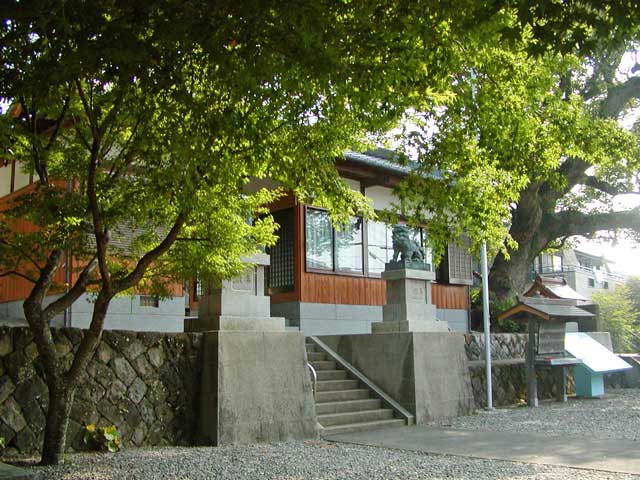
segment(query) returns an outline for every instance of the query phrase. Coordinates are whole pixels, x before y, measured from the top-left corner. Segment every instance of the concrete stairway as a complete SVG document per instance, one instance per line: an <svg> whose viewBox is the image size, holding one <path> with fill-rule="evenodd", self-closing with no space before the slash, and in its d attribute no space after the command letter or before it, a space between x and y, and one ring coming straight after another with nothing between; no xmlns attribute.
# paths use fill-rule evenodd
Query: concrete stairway
<svg viewBox="0 0 640 480"><path fill-rule="evenodd" d="M338 433L371 430L386 427L407 425L405 420L394 418L394 410L382 407L382 399L374 397L374 393L368 388L359 384L358 380L349 378L348 372L337 365L335 361L328 359L327 355L316 345L312 343L306 343L308 361L317 372L317 381L315 397L317 418L322 427L321 436Z"/></svg>

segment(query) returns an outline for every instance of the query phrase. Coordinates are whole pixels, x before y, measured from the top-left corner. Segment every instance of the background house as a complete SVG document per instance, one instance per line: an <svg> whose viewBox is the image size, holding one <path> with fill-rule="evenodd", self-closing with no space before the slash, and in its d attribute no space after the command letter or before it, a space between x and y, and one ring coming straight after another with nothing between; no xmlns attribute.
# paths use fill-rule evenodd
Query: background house
<svg viewBox="0 0 640 480"><path fill-rule="evenodd" d="M155 296L140 294L118 296L112 300L106 322L106 328L123 330L177 332L182 331L185 311L185 298L183 285L171 285L172 298L162 299ZM14 276L0 277L0 325L26 325L22 304L31 289L31 284L25 280ZM0 164L0 216L15 197L29 192L35 187L32 175L22 172L19 165L14 161ZM61 315L53 319L54 326L63 326L85 328L89 325L93 307L91 294L85 294ZM59 270L55 281L58 285L74 281L77 267L81 264L70 253L65 259L65 263ZM28 231L34 227L25 221L20 221L13 227L21 231ZM117 233L113 235L113 243L123 243L127 240ZM53 293L47 300L52 301L58 297Z"/></svg>
<svg viewBox="0 0 640 480"><path fill-rule="evenodd" d="M382 321L382 307L386 302L386 284L379 276L393 253L391 225L354 217L349 226L338 231L332 226L327 212L312 205L301 205L293 195L288 195L270 206L279 227L277 244L270 249L271 264L267 272L265 289L271 294L271 315L285 317L289 328L298 329L307 335L371 333L371 323ZM140 294L117 297L113 300L106 321L106 329L126 329L142 331L182 331L185 316L197 316L201 284L195 280L185 284L172 286L173 298L166 299ZM391 151L380 149L364 153L348 152L336 165L341 177L353 188L371 199L375 210L389 209L394 201L392 189L411 168L396 162ZM437 318L448 322L450 330L469 331L469 287L472 283L471 257L465 248L451 243L437 273L437 282L433 284L432 299L437 308ZM31 288L29 282L13 277L1 277L0 282L0 324L23 324L22 303ZM33 188L32 179L13 162L0 168L0 213L12 198ZM54 322L59 326L87 327L89 323L92 309L91 296L86 294ZM74 257L70 255L64 267L59 270L57 281L62 284L74 279ZM412 231L415 240L425 245L424 230L415 227ZM428 266L433 269L434 260L426 248ZM25 224L15 228L30 228Z"/></svg>
<svg viewBox="0 0 640 480"><path fill-rule="evenodd" d="M544 278L552 278L557 277L565 279L567 284L580 294L590 299L593 293L605 289L612 290L624 283L624 276L611 271L610 262L603 257L593 255L574 249L565 249L565 250L549 253L543 253L536 258L532 267L532 276L539 275Z"/></svg>

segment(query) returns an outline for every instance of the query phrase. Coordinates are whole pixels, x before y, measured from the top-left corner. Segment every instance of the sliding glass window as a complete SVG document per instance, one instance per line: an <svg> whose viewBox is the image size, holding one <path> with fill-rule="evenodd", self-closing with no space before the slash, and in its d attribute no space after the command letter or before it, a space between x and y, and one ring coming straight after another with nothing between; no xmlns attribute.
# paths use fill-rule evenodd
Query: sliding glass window
<svg viewBox="0 0 640 480"><path fill-rule="evenodd" d="M336 230L335 235L336 269L338 271L362 274L364 272L363 259L363 241L362 226L363 220L360 218L354 218L346 225L342 226L340 230Z"/></svg>
<svg viewBox="0 0 640 480"><path fill-rule="evenodd" d="M333 230L329 216L327 212L314 209L306 208L306 226L305 230L306 246L306 264L308 269L333 270Z"/></svg>
<svg viewBox="0 0 640 480"><path fill-rule="evenodd" d="M333 228L327 212L313 208L306 208L305 223L306 253L306 268L310 270L320 270L353 274L370 274L376 276L380 275L385 269L385 264L391 260L393 256L392 226L376 221L365 221L361 218L352 218L349 223L338 229ZM422 228L410 228L410 237L424 248L424 234ZM425 248L425 263L432 265L431 249ZM363 233L366 222L366 237ZM365 250L366 252L366 268L365 265Z"/></svg>
<svg viewBox="0 0 640 480"><path fill-rule="evenodd" d="M369 273L380 274L384 271L386 263L391 260L393 255L392 234L392 229L382 222L373 221L369 221L367 225L368 243L368 269Z"/></svg>

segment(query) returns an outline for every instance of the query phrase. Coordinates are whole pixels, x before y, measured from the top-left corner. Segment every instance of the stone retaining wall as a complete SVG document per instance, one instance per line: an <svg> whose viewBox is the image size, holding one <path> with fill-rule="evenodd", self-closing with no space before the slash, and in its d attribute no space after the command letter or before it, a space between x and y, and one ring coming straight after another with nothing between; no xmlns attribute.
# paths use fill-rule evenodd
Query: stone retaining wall
<svg viewBox="0 0 640 480"><path fill-rule="evenodd" d="M201 359L202 335L197 333L183 334L166 334L143 332L105 331L96 354L87 368L87 377L77 389L67 437L67 446L72 449L82 449L82 424L117 425L124 445L142 446L194 444L195 439L197 403L200 385L202 363ZM14 453L28 454L40 451L48 401L48 390L44 382L36 347L27 328L0 327L0 433ZM58 352L62 355L64 369L70 365L73 351L78 347L84 332L78 329L55 329L53 335Z"/></svg>
<svg viewBox="0 0 640 480"><path fill-rule="evenodd" d="M491 334L491 338L492 374L493 406L514 405L526 399L526 371L524 363L528 334ZM486 379L484 361L484 334L465 334L465 351L470 364L469 370L476 408L484 408L486 404ZM538 395L540 399L555 397L556 387L549 370L543 369L537 369L538 385ZM568 375L568 391L573 391L571 375Z"/></svg>

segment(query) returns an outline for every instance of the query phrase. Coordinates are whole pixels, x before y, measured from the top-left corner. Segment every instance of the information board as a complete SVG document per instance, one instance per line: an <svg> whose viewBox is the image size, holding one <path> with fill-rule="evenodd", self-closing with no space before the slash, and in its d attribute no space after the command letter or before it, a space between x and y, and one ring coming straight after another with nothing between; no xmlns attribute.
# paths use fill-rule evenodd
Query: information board
<svg viewBox="0 0 640 480"><path fill-rule="evenodd" d="M594 373L603 373L628 369L632 367L587 334L582 332L570 332L565 334L565 349L568 353L581 360L584 366Z"/></svg>

